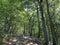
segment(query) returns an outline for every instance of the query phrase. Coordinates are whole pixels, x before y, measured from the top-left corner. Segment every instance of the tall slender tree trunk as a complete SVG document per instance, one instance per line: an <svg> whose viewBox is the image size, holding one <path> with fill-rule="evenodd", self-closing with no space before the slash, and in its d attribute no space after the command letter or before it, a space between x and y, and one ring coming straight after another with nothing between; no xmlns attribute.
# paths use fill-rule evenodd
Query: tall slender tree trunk
<svg viewBox="0 0 60 45"><path fill-rule="evenodd" d="M0 35L0 45L3 45L3 38L1 34Z"/></svg>
<svg viewBox="0 0 60 45"><path fill-rule="evenodd" d="M31 18L33 17L29 17L29 35L32 36L31 24Z"/></svg>
<svg viewBox="0 0 60 45"><path fill-rule="evenodd" d="M30 32L30 36L32 36L32 30L33 26L31 25L33 25L32 21L32 17L31 16L30 25L31 28Z"/></svg>
<svg viewBox="0 0 60 45"><path fill-rule="evenodd" d="M33 29L34 23L34 16L32 16L31 19L31 25L30 23L31 27L30 36L34 35L33 34L34 27Z"/></svg>
<svg viewBox="0 0 60 45"><path fill-rule="evenodd" d="M48 0L46 0L47 7L47 11L50 23L50 26L52 34L53 41L53 45L57 45L57 40L58 42L56 32L54 26L51 15L50 16L49 7Z"/></svg>
<svg viewBox="0 0 60 45"><path fill-rule="evenodd" d="M45 40L44 45L48 45L49 41L48 35L48 31L46 27L46 23L45 16L43 10L43 0L39 0L40 10L42 19L42 23L44 34L44 42Z"/></svg>
<svg viewBox="0 0 60 45"><path fill-rule="evenodd" d="M40 38L40 25L39 16L38 5L37 8L37 13L38 25L38 36L36 37Z"/></svg>
<svg viewBox="0 0 60 45"><path fill-rule="evenodd" d="M23 34L26 34L26 26L24 22L24 29Z"/></svg>

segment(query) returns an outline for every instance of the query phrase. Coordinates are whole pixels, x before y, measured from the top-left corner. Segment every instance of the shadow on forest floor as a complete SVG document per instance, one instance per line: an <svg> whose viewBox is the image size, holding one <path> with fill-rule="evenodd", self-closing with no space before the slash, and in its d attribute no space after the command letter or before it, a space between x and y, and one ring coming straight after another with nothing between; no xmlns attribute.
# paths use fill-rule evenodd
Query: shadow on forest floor
<svg viewBox="0 0 60 45"><path fill-rule="evenodd" d="M23 35L19 36L20 35L16 36L18 35L12 35L9 40L8 42L4 42L4 45L42 45L41 41L40 40L40 39L30 37L30 36Z"/></svg>

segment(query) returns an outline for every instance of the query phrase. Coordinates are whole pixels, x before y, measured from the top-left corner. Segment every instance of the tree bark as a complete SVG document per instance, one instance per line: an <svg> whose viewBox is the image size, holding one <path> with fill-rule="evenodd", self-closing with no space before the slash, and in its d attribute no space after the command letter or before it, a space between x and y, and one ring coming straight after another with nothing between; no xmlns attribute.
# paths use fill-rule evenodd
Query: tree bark
<svg viewBox="0 0 60 45"><path fill-rule="evenodd" d="M24 22L24 29L23 34L26 34L26 26Z"/></svg>
<svg viewBox="0 0 60 45"><path fill-rule="evenodd" d="M53 45L57 45L57 37L56 32L54 26L51 15L50 16L49 7L48 0L46 0L47 10L48 15L50 23L50 26L52 34L53 41Z"/></svg>
<svg viewBox="0 0 60 45"><path fill-rule="evenodd" d="M38 2L40 7L40 11L42 19L42 23L44 34L44 42L45 40L44 45L48 45L49 41L48 32L46 25L45 14L44 16L43 7L43 0L39 0Z"/></svg>
<svg viewBox="0 0 60 45"><path fill-rule="evenodd" d="M36 37L40 38L40 23L39 16L38 5L37 8L37 13L38 25L38 36Z"/></svg>

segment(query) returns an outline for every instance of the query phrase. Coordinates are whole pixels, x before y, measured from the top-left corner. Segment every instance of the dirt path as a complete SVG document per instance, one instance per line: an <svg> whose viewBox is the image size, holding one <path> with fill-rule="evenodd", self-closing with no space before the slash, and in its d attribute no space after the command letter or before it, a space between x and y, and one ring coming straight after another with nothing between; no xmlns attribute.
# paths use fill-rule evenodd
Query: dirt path
<svg viewBox="0 0 60 45"><path fill-rule="evenodd" d="M10 40L8 42L4 42L4 45L42 45L39 39L35 39L28 36L23 36L25 35L19 36L18 36L14 35L16 36L11 36Z"/></svg>

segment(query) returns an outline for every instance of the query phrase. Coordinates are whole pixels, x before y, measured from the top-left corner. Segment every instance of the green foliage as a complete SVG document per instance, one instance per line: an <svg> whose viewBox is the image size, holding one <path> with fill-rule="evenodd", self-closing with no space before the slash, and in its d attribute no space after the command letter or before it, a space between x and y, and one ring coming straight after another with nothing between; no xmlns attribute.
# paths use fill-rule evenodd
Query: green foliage
<svg viewBox="0 0 60 45"><path fill-rule="evenodd" d="M3 35L1 36L3 41L3 39L8 39L6 40L10 39L7 37L10 37L6 35L11 34L19 34L17 35L22 34L23 34L24 28L24 24L26 24L25 28L26 26L26 32L29 36L29 29L30 27L29 26L29 18L32 17L31 22L30 20L31 24L30 25L32 25L34 26L31 27L33 27L33 31L32 29L33 32L33 36L36 37L37 37L38 31L38 26L37 15L36 11L37 13L37 8L36 6L37 0L0 0L0 35ZM50 0L49 0L50 12L52 19L56 21L53 21L55 26L55 30L56 29L59 42L60 42L60 5L59 7L60 3L60 0L54 0L56 1ZM44 14L46 18L46 24L48 31L50 31L49 33L50 39L50 41L52 41L51 37L52 39L51 34L52 36L50 29L49 24L49 19L46 9L46 1L44 0L44 6L43 4L44 8ZM43 42L44 38L44 34L42 30L43 30L42 27L42 21L40 11L39 13L40 26L41 30L41 38ZM55 11L53 10L54 4L55 2ZM53 12L55 12L55 15L53 15ZM34 25L33 25L33 24L34 22ZM0 45L2 45L1 43ZM39 5L38 7L39 8ZM35 21L33 21L33 20L34 20ZM39 9L38 9L38 10L39 10Z"/></svg>

